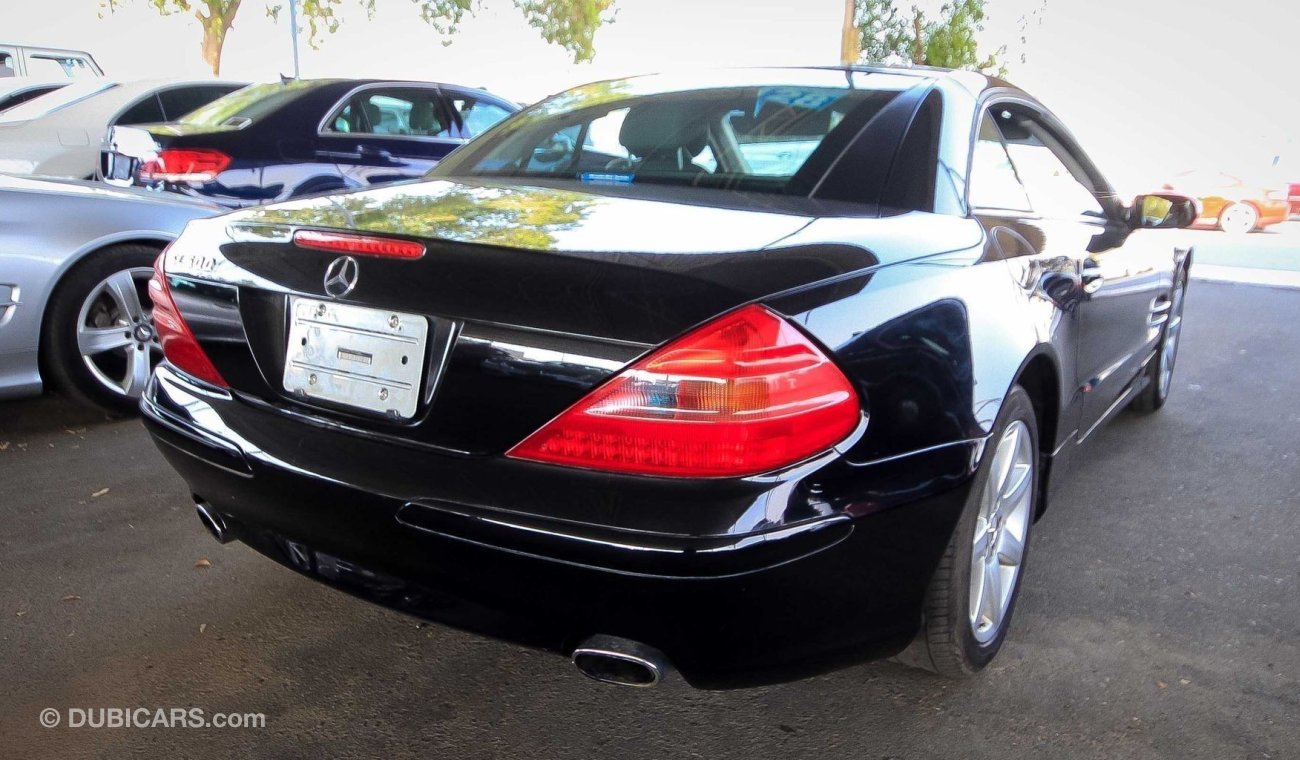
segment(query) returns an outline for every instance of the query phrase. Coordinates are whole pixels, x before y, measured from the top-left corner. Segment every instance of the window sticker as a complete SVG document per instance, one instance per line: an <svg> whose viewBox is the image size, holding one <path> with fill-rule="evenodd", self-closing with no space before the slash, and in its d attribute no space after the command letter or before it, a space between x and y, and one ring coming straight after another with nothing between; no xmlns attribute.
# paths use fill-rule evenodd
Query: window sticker
<svg viewBox="0 0 1300 760"><path fill-rule="evenodd" d="M627 185L633 182L633 175L628 174L601 172L587 172L579 175L580 181L589 184L614 185Z"/></svg>

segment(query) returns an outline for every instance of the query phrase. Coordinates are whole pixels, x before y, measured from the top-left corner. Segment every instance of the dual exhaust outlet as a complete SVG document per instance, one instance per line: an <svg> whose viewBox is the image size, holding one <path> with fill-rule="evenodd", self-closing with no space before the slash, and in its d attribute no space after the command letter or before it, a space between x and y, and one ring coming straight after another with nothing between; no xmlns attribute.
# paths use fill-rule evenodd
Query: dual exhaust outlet
<svg viewBox="0 0 1300 760"><path fill-rule="evenodd" d="M657 649L632 640L598 633L584 640L572 653L571 660L580 672L592 679L605 683L643 688L657 686L671 670L667 658ZM198 518L210 535L221 544L230 543L234 537L222 516L203 501L196 499L195 506Z"/></svg>

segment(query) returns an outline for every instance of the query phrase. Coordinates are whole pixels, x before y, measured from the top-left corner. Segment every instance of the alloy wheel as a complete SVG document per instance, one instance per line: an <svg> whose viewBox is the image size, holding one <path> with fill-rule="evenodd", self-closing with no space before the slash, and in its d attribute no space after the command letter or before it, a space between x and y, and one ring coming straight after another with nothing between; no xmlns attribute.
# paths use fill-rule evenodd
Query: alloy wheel
<svg viewBox="0 0 1300 760"><path fill-rule="evenodd" d="M997 444L988 478L983 491L972 544L969 589L969 619L974 638L982 645L996 638L1007 615L1023 561L1035 483L1033 440L1027 424L1016 419L1006 429Z"/></svg>
<svg viewBox="0 0 1300 760"><path fill-rule="evenodd" d="M154 271L143 266L115 272L92 288L82 304L76 324L78 349L84 363L97 382L113 393L130 398L140 397L156 362L162 355L153 322L152 305L147 294L147 284Z"/></svg>

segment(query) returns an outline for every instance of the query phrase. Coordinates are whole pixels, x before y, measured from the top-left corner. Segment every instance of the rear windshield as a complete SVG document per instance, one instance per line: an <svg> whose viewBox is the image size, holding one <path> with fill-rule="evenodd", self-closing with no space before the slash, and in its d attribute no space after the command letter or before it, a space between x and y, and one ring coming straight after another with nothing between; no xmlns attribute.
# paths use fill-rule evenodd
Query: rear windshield
<svg viewBox="0 0 1300 760"><path fill-rule="evenodd" d="M86 80L81 82L75 82L55 91L30 100L4 112L0 117L0 123L12 123L39 118L116 87L116 83L110 83L99 80Z"/></svg>
<svg viewBox="0 0 1300 760"><path fill-rule="evenodd" d="M438 175L539 178L597 185L666 184L778 193L805 193L817 180L808 173L823 174L832 161L812 159L819 151L838 155L862 125L896 96L897 92L833 86L778 86L729 87L660 93L621 98L606 92L595 98L580 92L564 93L505 122L434 171Z"/></svg>
<svg viewBox="0 0 1300 760"><path fill-rule="evenodd" d="M257 84L242 88L215 100L183 116L179 121L187 125L209 128L228 126L242 127L252 123L275 111L315 86L311 81L295 80L290 82Z"/></svg>

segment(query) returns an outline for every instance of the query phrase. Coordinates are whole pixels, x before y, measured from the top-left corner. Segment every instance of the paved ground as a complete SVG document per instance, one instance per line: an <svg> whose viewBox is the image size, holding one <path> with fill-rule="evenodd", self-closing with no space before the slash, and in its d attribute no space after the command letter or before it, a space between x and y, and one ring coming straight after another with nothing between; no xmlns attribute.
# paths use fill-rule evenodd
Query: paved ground
<svg viewBox="0 0 1300 760"><path fill-rule="evenodd" d="M1125 415L1103 432L1072 479L1073 497L1056 505L1040 525L1012 637L993 669L966 683L951 683L890 663L873 664L790 685L725 693L694 692L681 687L642 691L605 687L583 679L560 659L430 626L320 588L237 545L219 547L200 530L180 480L166 469L136 421L105 422L52 398L0 406L0 757L440 757L971 758L1300 758L1300 543L1300 407L1295 381L1300 372L1300 292L1194 282L1188 303L1184 350L1171 403L1153 419ZM42 729L37 714L47 707L160 706L266 714L266 729Z"/></svg>
<svg viewBox="0 0 1300 760"><path fill-rule="evenodd" d="M1196 247L1198 265L1222 266L1300 272L1300 221L1289 221L1246 235L1234 235L1215 230L1209 231L1194 230L1166 233L1185 236L1188 242Z"/></svg>

